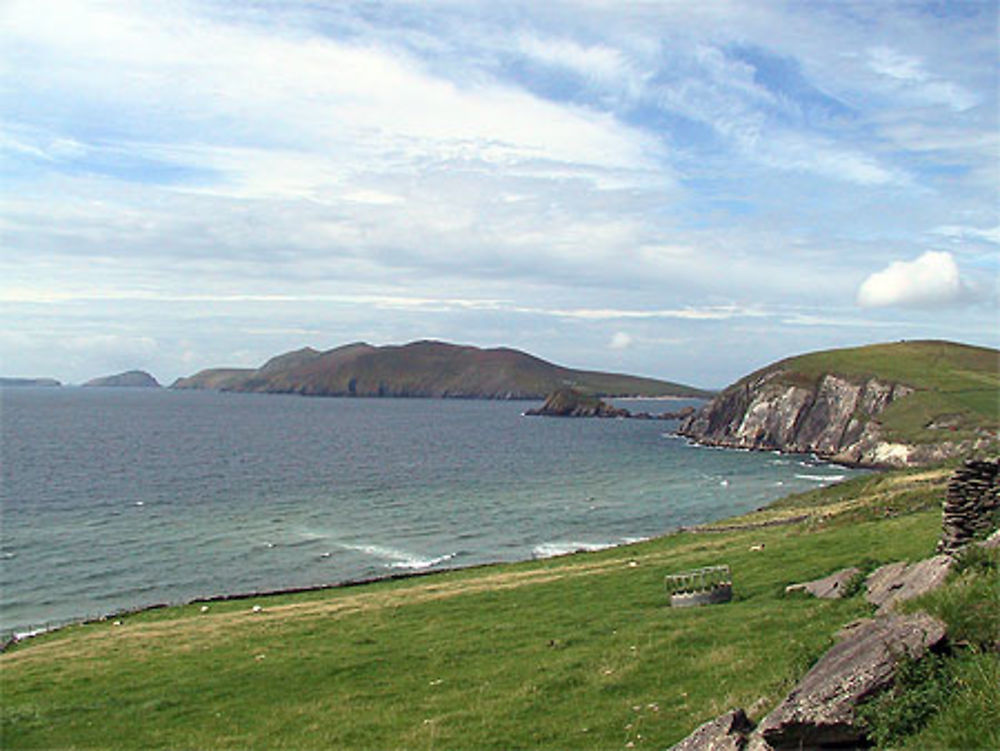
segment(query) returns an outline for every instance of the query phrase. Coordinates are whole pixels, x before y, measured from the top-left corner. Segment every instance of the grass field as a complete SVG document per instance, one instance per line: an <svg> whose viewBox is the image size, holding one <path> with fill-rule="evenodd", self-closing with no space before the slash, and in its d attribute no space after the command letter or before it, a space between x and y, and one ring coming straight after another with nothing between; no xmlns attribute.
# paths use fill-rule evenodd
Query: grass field
<svg viewBox="0 0 1000 751"><path fill-rule="evenodd" d="M848 485L795 496L730 524L799 521L775 526L681 533L622 548L513 565L498 565L417 578L286 596L170 608L62 630L24 642L0 657L3 748L357 748L462 749L666 747L730 706L742 706L759 719L830 644L839 626L870 611L860 596L832 602L784 594L785 584L821 576L848 565L917 559L932 554L940 529L940 504L946 472L925 471L864 477ZM669 608L662 580L668 572L728 562L735 578L733 603L682 610Z"/></svg>

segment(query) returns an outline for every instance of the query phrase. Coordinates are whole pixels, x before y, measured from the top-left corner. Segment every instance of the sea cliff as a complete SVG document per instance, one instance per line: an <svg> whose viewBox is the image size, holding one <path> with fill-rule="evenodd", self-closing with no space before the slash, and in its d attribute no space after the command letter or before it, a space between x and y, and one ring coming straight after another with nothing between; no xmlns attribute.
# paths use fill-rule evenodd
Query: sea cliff
<svg viewBox="0 0 1000 751"><path fill-rule="evenodd" d="M789 359L763 369L731 385L682 424L678 433L702 444L745 449L811 453L842 463L876 467L925 465L965 455L996 444L996 408L990 406L990 394L995 403L997 375L987 371L995 361L996 350L982 350L983 355L973 362L967 347L939 342L916 342L827 352ZM983 399L968 399L968 393L983 391Z"/></svg>

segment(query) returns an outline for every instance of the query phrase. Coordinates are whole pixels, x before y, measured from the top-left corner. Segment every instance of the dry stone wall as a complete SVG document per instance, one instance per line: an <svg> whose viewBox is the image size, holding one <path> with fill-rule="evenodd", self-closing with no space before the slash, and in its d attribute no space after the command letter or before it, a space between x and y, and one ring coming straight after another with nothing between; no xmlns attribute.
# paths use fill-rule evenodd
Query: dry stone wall
<svg viewBox="0 0 1000 751"><path fill-rule="evenodd" d="M1000 457L989 460L967 460L951 477L948 484L944 505L942 538L938 546L939 552L952 554L973 540L996 527L1000 510Z"/></svg>

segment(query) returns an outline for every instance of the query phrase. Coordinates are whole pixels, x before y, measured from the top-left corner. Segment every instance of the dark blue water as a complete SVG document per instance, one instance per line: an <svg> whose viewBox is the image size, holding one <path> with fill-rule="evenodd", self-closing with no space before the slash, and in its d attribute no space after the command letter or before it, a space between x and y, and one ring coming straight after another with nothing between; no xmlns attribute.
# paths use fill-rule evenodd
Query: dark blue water
<svg viewBox="0 0 1000 751"><path fill-rule="evenodd" d="M804 458L701 449L670 436L673 422L627 420L576 420L522 417L531 403L446 400L330 399L165 390L18 388L0 390L0 447L2 451L2 512L0 532L0 631L11 632L162 602L179 602L202 596L324 584L406 571L521 559L625 543L749 510L792 491L810 488L850 473ZM650 411L677 409L678 402L658 402Z"/></svg>

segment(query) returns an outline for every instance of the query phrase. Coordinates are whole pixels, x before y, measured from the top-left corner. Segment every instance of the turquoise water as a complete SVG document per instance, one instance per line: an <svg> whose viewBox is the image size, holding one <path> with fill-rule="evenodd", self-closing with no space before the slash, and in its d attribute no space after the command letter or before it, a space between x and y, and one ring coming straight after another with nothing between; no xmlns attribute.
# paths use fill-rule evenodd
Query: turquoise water
<svg viewBox="0 0 1000 751"><path fill-rule="evenodd" d="M697 448L669 434L676 424L664 421L551 419L521 416L534 403L452 400L331 399L169 390L19 388L0 390L0 438L2 449L2 529L0 536L0 630L11 633L162 602L175 603L203 596L319 585L397 573L530 558L621 544L753 509L787 493L812 488L852 473L809 458ZM682 403L628 404L633 411L677 409Z"/></svg>

